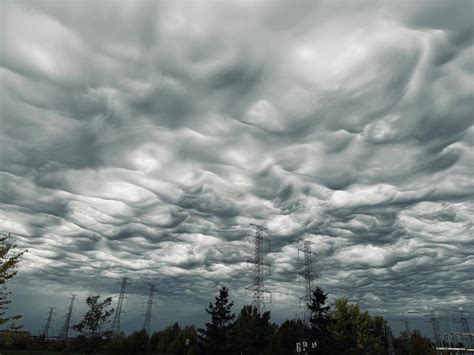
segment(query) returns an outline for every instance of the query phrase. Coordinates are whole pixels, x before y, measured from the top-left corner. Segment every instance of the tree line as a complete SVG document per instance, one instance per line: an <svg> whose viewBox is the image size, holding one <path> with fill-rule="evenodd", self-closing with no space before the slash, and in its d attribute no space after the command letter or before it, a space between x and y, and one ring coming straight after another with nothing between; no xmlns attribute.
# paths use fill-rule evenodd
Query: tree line
<svg viewBox="0 0 474 355"><path fill-rule="evenodd" d="M0 236L0 323L4 329L0 331L0 349L47 350L65 353L99 354L178 354L187 355L200 354L204 355L297 354L368 354L379 355L388 354L388 337L391 336L385 319L361 310L359 306L342 297L329 306L327 300L328 296L322 288L316 286L306 307L306 321L299 319L288 319L279 325L271 321L271 311L260 311L252 305L245 305L236 314L229 289L222 285L213 301L205 309L209 319L201 329L191 325L182 326L176 322L162 330L149 334L143 329L126 336L122 331L114 334L106 329L110 318L114 313L111 297L103 298L98 295L92 295L86 298L87 310L80 321L72 327L79 335L68 340L50 339L33 336L17 324L21 316L6 317L5 313L9 303L6 281L14 277L17 265L24 253L11 253L14 246L8 242L8 235ZM422 337L419 331L403 333L393 341L395 354L414 354L425 355L436 354L428 339Z"/></svg>

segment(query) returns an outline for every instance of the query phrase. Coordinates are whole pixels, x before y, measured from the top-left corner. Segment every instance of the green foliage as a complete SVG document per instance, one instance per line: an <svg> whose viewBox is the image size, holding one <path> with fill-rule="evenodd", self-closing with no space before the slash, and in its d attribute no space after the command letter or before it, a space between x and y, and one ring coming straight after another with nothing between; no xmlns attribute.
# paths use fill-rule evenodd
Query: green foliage
<svg viewBox="0 0 474 355"><path fill-rule="evenodd" d="M1 233L0 236L0 326L6 326L6 330L12 332L21 331L22 326L17 326L14 322L20 319L21 315L17 315L8 317L5 316L8 306L11 302L7 297L12 293L7 291L6 283L17 274L17 266L26 250L12 254L12 250L17 246L9 242L10 234ZM14 323L7 325L11 320Z"/></svg>
<svg viewBox="0 0 474 355"><path fill-rule="evenodd" d="M414 331L409 333L403 331L400 336L394 340L394 346L396 355L435 355L436 352L428 339L422 336L419 330Z"/></svg>
<svg viewBox="0 0 474 355"><path fill-rule="evenodd" d="M200 334L198 338L201 351L208 355L217 354L227 354L231 352L231 347L232 339L230 338L230 334L233 320L235 319L235 315L232 311L233 302L229 302L229 291L224 285L219 291L218 295L215 299L215 303L210 303L206 310L206 311L211 317L211 322L206 324L206 328L197 330Z"/></svg>
<svg viewBox="0 0 474 355"><path fill-rule="evenodd" d="M177 322L171 326L169 326L163 330L155 333L150 337L150 350L154 352L170 354L181 354L192 355L197 353L197 333L194 325L186 326L183 329Z"/></svg>
<svg viewBox="0 0 474 355"><path fill-rule="evenodd" d="M375 323L374 318L370 316L368 312L362 312L357 304L349 304L347 300L343 298L336 301L335 310L331 315L332 320L329 329L335 339L333 353L342 354L384 354L385 350L383 346L383 340L375 331Z"/></svg>
<svg viewBox="0 0 474 355"><path fill-rule="evenodd" d="M237 348L240 354L256 354L264 352L265 348L267 347L276 331L275 327L270 322L271 315L269 311L260 314L255 307L248 305L242 307L242 309L233 327L232 335L233 341Z"/></svg>

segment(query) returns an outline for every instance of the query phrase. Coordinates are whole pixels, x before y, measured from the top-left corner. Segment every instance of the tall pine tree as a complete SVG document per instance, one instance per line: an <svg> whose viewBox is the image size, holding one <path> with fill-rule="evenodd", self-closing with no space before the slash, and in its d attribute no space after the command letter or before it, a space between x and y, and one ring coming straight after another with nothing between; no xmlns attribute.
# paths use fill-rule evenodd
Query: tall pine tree
<svg viewBox="0 0 474 355"><path fill-rule="evenodd" d="M198 329L199 335L198 340L201 353L213 355L214 354L229 354L232 352L230 334L232 325L235 318L235 314L232 311L233 302L229 302L229 290L224 286L219 290L219 294L215 298L215 303L210 303L206 310L206 311L211 317L211 321L206 324L206 329Z"/></svg>
<svg viewBox="0 0 474 355"><path fill-rule="evenodd" d="M330 310L330 305L326 306L327 295L320 287L316 287L312 294L310 302L307 306L310 312L310 317L309 321L310 329L310 337L312 342L317 341L317 349L316 353L321 354L329 353L331 345L331 334L329 330L331 319L329 312Z"/></svg>

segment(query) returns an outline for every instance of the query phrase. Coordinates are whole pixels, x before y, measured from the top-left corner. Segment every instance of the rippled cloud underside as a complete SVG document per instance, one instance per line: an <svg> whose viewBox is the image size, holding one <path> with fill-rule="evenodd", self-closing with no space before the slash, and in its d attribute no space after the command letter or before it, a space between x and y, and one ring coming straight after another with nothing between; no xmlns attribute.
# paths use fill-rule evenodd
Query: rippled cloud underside
<svg viewBox="0 0 474 355"><path fill-rule="evenodd" d="M203 309L220 284L226 284L239 305L252 300L243 290L251 281L249 223L265 224L272 242L267 258L273 268L266 285L273 291L273 314L294 314L304 289L297 276L301 268L296 255L302 239L312 240L317 281L333 298L346 297L373 312L398 314L431 306L445 308L471 305L474 298L473 213L473 3L469 1L377 2L264 1L260 2L120 1L2 1L0 172L0 229L15 234L18 245L28 249L13 287L27 323L43 315L49 305L65 308L67 294L115 294L121 277L131 277L127 317L139 319L147 281L157 284L157 315L170 311L169 319L199 321L204 315Z"/></svg>

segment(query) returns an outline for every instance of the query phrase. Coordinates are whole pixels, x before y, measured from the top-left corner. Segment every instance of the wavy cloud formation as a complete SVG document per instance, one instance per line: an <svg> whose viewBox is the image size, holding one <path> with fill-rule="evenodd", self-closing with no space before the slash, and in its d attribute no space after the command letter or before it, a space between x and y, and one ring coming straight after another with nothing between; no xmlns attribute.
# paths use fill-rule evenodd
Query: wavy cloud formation
<svg viewBox="0 0 474 355"><path fill-rule="evenodd" d="M65 306L67 293L117 293L119 278L129 276L132 281L129 322L137 322L148 281L158 285L158 323L171 321L179 308L181 321L202 321L203 307L222 282L228 285L240 304L252 301L242 290L251 280L250 268L244 261L252 256L249 222L267 225L272 242L268 258L274 270L267 284L274 294L272 307L275 318L293 315L304 288L298 282L297 249L303 238L312 241L319 284L334 297L344 296L370 310L384 314L400 314L413 309L424 310L426 305L442 308L469 306L474 298L472 221L473 209L473 43L472 2L383 3L379 2L261 2L115 2L3 1L2 11L0 191L1 229L17 235L19 245L30 249L14 287L19 301L32 306L23 310L27 325L38 326L39 316L53 301Z"/></svg>

